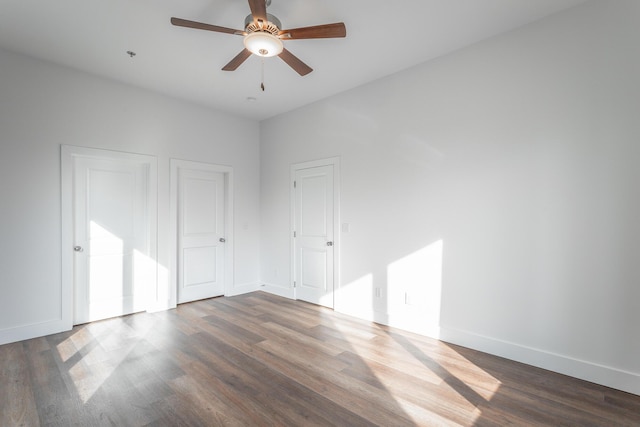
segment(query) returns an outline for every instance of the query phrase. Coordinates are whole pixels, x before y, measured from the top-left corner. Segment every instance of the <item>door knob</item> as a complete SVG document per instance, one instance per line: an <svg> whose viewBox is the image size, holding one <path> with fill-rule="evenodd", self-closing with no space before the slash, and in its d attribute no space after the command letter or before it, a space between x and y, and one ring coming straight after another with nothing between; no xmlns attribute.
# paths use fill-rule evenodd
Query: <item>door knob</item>
<svg viewBox="0 0 640 427"><path fill-rule="evenodd" d="M330 241L325 244L328 246L333 246L333 242L331 241Z"/></svg>
<svg viewBox="0 0 640 427"><path fill-rule="evenodd" d="M73 249L76 252L83 252L83 248L80 246L74 246Z"/></svg>
<svg viewBox="0 0 640 427"><path fill-rule="evenodd" d="M223 243L227 241L226 240L225 238L220 238L219 241Z"/></svg>

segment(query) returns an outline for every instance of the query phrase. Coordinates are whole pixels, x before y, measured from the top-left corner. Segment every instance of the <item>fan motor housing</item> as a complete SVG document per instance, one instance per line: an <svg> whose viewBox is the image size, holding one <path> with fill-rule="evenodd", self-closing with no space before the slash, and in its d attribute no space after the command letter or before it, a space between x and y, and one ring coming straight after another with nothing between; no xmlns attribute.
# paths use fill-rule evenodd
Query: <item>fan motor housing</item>
<svg viewBox="0 0 640 427"><path fill-rule="evenodd" d="M272 34L277 36L279 33L282 26L281 21L275 16L271 14L267 14L268 22L264 23L260 26L256 24L252 15L250 13L245 19L245 30L248 34L257 31L264 31Z"/></svg>

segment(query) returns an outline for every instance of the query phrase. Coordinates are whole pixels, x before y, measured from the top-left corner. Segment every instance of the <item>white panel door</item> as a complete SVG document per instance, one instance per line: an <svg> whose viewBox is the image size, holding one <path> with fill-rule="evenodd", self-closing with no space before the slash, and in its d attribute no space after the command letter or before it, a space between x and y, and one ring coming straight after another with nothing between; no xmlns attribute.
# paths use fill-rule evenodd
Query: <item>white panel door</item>
<svg viewBox="0 0 640 427"><path fill-rule="evenodd" d="M148 187L149 171L146 165L122 159L78 157L74 160L73 184L75 257L74 264L74 323L79 324L146 310L147 294L155 283L155 268L151 258L151 252L148 201Z"/></svg>
<svg viewBox="0 0 640 427"><path fill-rule="evenodd" d="M295 174L294 227L294 272L296 291L296 298L328 307L333 307L334 276L333 272L334 264L334 196L333 165L328 165L296 170Z"/></svg>
<svg viewBox="0 0 640 427"><path fill-rule="evenodd" d="M181 303L223 295L224 291L225 239L225 177L223 173L200 169L178 168L178 246L178 302Z"/></svg>

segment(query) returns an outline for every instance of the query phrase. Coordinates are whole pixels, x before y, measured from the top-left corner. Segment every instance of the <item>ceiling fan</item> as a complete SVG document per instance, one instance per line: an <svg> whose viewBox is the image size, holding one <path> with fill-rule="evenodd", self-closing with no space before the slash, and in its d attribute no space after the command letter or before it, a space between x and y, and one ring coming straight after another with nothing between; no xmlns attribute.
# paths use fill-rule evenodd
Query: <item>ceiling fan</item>
<svg viewBox="0 0 640 427"><path fill-rule="evenodd" d="M266 8L271 4L271 0L248 0L251 14L246 17L244 30L239 30L203 23L172 17L171 21L172 25L243 36L245 48L221 70L228 71L234 71L253 54L262 57L278 56L293 69L302 76L309 74L313 69L303 62L284 47L283 40L330 38L346 37L346 28L344 22L282 30L282 25L278 18L273 15L267 13Z"/></svg>

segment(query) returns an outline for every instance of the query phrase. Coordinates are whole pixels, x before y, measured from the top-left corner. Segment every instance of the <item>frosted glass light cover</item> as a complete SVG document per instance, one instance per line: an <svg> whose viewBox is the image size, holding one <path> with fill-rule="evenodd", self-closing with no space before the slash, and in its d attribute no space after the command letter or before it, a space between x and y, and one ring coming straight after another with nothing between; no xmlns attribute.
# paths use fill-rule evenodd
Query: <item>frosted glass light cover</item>
<svg viewBox="0 0 640 427"><path fill-rule="evenodd" d="M244 47L254 54L263 57L270 57L278 55L283 51L283 44L280 39L270 33L257 31L246 35L244 39Z"/></svg>

